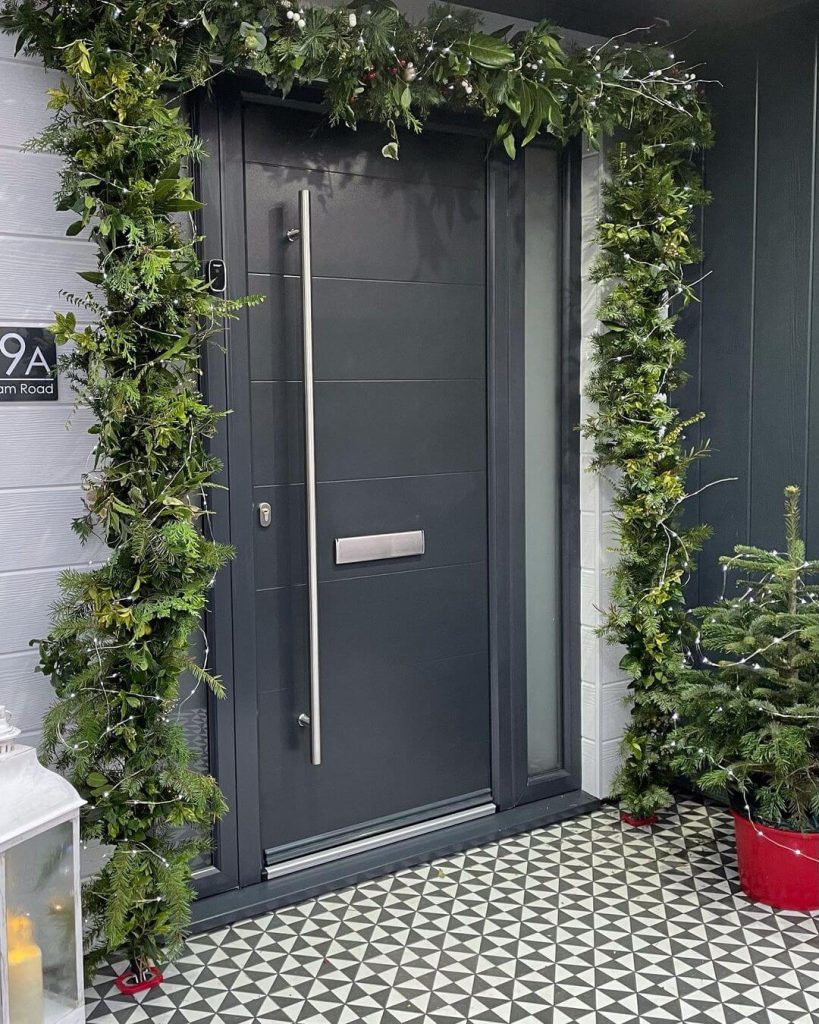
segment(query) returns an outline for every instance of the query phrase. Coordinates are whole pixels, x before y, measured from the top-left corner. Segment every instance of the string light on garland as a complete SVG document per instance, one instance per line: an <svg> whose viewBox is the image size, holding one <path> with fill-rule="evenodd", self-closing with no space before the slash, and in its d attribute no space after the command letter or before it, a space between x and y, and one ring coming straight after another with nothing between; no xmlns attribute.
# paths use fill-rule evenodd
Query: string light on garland
<svg viewBox="0 0 819 1024"><path fill-rule="evenodd" d="M192 660L187 646L203 615L211 582L230 554L208 531L206 505L194 500L219 467L207 448L222 413L209 407L197 390L200 352L212 332L243 303L212 298L203 281L193 232L184 233L176 217L199 209L187 168L202 155L180 114L180 97L232 70L251 68L284 94L297 84L321 83L332 124L375 122L385 127L384 157L400 157L400 129L421 130L429 113L443 104L482 116L496 125L496 140L511 157L541 132L565 141L583 131L592 140L619 129L600 227L601 258L596 277L615 282L599 314L604 328L593 340L595 367L587 392L599 410L587 425L600 469L615 468L623 475L615 490L620 555L606 636L624 645L636 703L621 788L630 807L656 807L665 799L664 724L652 696L670 686L686 644L682 583L704 532L682 529L677 522L692 454L682 449L681 426L668 399L684 380L671 296L681 305L695 298L684 271L699 258L691 239L694 207L706 199L691 154L712 140L697 76L657 46L618 37L585 50L567 50L547 21L511 38L486 34L475 12L435 8L417 25L393 7L303 6L287 0L105 1L108 18L89 0L52 4L39 0L0 0L0 26L61 78L48 96L55 117L35 145L65 157L58 206L79 212L68 234L86 231L97 252L96 266L81 271L82 283L98 290L68 300L85 315L59 311L52 329L58 341L72 346L61 367L96 420L96 450L84 482L86 513L73 524L81 538L99 537L113 552L106 563L63 574L53 631L40 645L41 663L58 697L46 720L44 752L90 801L82 819L83 840L110 844L114 852L85 890L89 968L106 955L124 950L137 977L151 975L150 962L176 955L189 916L191 858L208 847L210 828L226 808L214 780L196 773L173 709L179 706L180 678L186 671L220 695L221 682ZM659 382L643 372L647 364L668 368ZM136 835L151 854L132 856Z"/></svg>

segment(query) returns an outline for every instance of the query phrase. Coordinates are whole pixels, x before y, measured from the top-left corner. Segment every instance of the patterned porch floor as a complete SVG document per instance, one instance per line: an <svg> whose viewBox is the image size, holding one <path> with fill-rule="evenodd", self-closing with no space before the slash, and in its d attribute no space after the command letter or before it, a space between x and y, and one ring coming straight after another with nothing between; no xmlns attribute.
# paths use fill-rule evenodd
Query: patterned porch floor
<svg viewBox="0 0 819 1024"><path fill-rule="evenodd" d="M651 831L623 827L612 808L373 881L191 940L186 955L166 972L166 983L137 1000L120 998L112 984L113 969L98 978L88 994L88 1021L97 1024L180 1024L265 1021L280 1024L529 1024L678 1024L815 1024L819 1019L819 915L774 911L747 901L737 886L730 819L722 810L682 801Z"/></svg>

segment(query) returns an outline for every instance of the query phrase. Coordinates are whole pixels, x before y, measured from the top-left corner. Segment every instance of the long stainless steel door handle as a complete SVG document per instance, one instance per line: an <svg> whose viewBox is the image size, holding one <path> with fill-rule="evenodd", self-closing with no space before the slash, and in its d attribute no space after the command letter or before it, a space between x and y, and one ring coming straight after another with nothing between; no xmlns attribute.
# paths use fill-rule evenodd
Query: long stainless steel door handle
<svg viewBox="0 0 819 1024"><path fill-rule="evenodd" d="M301 278L304 384L304 430L307 552L307 583L309 618L309 653L311 762L315 767L321 764L321 732L319 640L317 510L315 448L312 295L311 235L311 207L309 190L299 190L301 261Z"/></svg>

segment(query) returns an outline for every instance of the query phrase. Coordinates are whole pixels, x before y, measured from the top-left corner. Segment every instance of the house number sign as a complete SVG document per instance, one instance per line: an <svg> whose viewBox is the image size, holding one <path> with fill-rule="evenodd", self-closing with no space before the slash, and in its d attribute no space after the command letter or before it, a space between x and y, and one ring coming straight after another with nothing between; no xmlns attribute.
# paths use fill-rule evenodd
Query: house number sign
<svg viewBox="0 0 819 1024"><path fill-rule="evenodd" d="M58 381L56 371L56 345L52 336L43 328L0 326L0 402L56 401L58 397Z"/></svg>

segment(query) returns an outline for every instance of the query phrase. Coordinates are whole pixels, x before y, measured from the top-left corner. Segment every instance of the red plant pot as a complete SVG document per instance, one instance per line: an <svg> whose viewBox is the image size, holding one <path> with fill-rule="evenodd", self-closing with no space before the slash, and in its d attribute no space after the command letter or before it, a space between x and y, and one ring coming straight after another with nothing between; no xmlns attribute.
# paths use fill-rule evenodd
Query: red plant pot
<svg viewBox="0 0 819 1024"><path fill-rule="evenodd" d="M164 980L163 974L156 966L150 966L150 976L139 982L136 976L129 968L115 979L115 985L123 995L134 995L160 985Z"/></svg>
<svg viewBox="0 0 819 1024"><path fill-rule="evenodd" d="M806 911L819 910L819 833L806 833L777 829L752 821L732 810L735 828L739 875L743 891L752 899L779 909Z"/></svg>
<svg viewBox="0 0 819 1024"><path fill-rule="evenodd" d="M658 820L657 815L654 814L643 817L636 816L622 810L620 817L622 822L633 827L639 827L650 826L656 824Z"/></svg>

